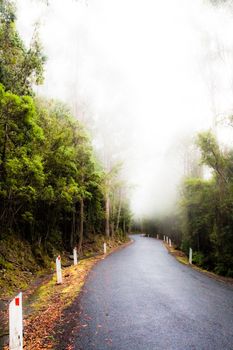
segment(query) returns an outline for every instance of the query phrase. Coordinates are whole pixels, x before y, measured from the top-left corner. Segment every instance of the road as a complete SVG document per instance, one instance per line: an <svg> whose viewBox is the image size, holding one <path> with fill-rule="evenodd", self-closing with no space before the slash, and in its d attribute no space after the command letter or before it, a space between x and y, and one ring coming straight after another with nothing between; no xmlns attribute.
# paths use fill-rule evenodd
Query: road
<svg viewBox="0 0 233 350"><path fill-rule="evenodd" d="M118 350L192 350L233 350L233 287L212 279L195 270L176 261L167 251L162 242L152 238L133 236L135 243L109 256L97 265L90 274L80 299L80 304L82 309L80 320L82 326L75 336L75 350L103 350L107 349Z"/></svg>

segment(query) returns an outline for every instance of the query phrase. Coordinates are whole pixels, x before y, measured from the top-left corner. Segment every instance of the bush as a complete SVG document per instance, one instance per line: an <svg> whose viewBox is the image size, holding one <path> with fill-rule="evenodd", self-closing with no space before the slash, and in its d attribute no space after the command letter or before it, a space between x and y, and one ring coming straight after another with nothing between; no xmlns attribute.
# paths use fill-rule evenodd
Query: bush
<svg viewBox="0 0 233 350"><path fill-rule="evenodd" d="M181 247L180 247L183 252L188 255L189 254L189 250L190 244L189 240L185 239L183 239L181 245Z"/></svg>
<svg viewBox="0 0 233 350"><path fill-rule="evenodd" d="M203 267L205 262L205 257L203 253L199 252L193 252L193 257L192 259L193 263L197 265L198 266Z"/></svg>

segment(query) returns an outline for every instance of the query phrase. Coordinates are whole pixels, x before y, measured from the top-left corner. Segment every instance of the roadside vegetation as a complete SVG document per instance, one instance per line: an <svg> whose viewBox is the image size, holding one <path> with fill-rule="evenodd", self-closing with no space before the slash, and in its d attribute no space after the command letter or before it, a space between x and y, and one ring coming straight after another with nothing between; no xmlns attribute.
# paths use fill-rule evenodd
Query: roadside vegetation
<svg viewBox="0 0 233 350"><path fill-rule="evenodd" d="M46 60L39 38L38 28L36 27L29 47L25 46L16 29L16 10L14 1L0 0L0 169L0 268L1 294L12 293L15 289L26 287L32 277L44 270L50 271L55 257L58 253L66 255L76 246L80 257L98 251L98 244L103 238L124 241L130 226L131 215L128 206L126 184L121 180L119 164L114 164L107 167L100 162L93 149L91 139L84 125L73 117L68 107L58 101L37 97L33 90L33 86L43 83L44 64Z"/></svg>
<svg viewBox="0 0 233 350"><path fill-rule="evenodd" d="M78 323L79 310L70 310L81 291L84 283L90 271L95 264L116 250L129 244L128 239L120 241L116 241L116 239L109 239L107 246L107 254L103 256L103 251L99 251L99 253L94 256L80 260L76 266L73 265L62 268L63 283L59 285L56 282L56 274L52 274L41 277L35 280L33 284L23 293L24 311L24 347L29 350L44 349L55 349L59 345L63 349L73 349L71 335L63 344L65 332L71 332L72 327L84 327L87 325ZM1 320L0 331L0 347L4 345L4 350L9 349L7 340L8 332L8 301L5 304L0 306L0 316ZM103 247L103 239L96 246L101 245L101 250Z"/></svg>
<svg viewBox="0 0 233 350"><path fill-rule="evenodd" d="M188 255L190 246L193 250L193 263L200 267L228 277L233 277L233 148L222 148L213 132L207 131L196 136L196 146L199 148L200 156L199 160L195 156L189 165L189 173L184 177L180 187L179 199L177 205L172 214L162 217L157 220L145 220L143 223L143 230L153 235L160 234L161 239L164 235L168 235L176 246ZM203 177L206 168L206 166L211 174L208 180ZM229 118L229 127L232 127L232 118Z"/></svg>

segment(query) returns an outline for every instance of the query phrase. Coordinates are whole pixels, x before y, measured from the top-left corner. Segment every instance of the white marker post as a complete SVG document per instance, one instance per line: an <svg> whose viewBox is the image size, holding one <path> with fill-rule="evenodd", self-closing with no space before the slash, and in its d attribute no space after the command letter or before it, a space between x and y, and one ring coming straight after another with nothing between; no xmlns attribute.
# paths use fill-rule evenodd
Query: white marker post
<svg viewBox="0 0 233 350"><path fill-rule="evenodd" d="M56 266L57 280L57 284L62 284L62 275L61 262L61 258L59 255L56 259Z"/></svg>
<svg viewBox="0 0 233 350"><path fill-rule="evenodd" d="M192 248L189 248L189 264L192 264Z"/></svg>
<svg viewBox="0 0 233 350"><path fill-rule="evenodd" d="M73 253L74 265L77 265L78 261L77 256L77 250L76 246L73 250Z"/></svg>
<svg viewBox="0 0 233 350"><path fill-rule="evenodd" d="M166 242L168 245L168 235L166 238Z"/></svg>
<svg viewBox="0 0 233 350"><path fill-rule="evenodd" d="M157 233L157 239L159 239L159 235Z"/></svg>
<svg viewBox="0 0 233 350"><path fill-rule="evenodd" d="M163 237L163 241L165 242L165 234Z"/></svg>
<svg viewBox="0 0 233 350"><path fill-rule="evenodd" d="M107 246L105 242L104 244L104 254L108 253L107 252Z"/></svg>
<svg viewBox="0 0 233 350"><path fill-rule="evenodd" d="M170 237L169 240L169 245L171 248L172 245Z"/></svg>
<svg viewBox="0 0 233 350"><path fill-rule="evenodd" d="M22 350L23 348L23 324L22 303L22 293L19 293L11 302L9 306L9 349L12 350Z"/></svg>

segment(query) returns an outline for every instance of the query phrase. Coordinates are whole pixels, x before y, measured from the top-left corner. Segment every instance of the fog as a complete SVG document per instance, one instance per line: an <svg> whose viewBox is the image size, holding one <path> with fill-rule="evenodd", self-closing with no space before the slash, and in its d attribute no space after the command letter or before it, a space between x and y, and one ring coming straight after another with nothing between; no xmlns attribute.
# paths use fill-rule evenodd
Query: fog
<svg viewBox="0 0 233 350"><path fill-rule="evenodd" d="M48 7L44 1L32 0L18 0L18 28L28 46L35 22L40 22L40 35L47 58L44 86L34 88L38 94L60 99L69 104L75 116L87 125L93 136L93 144L98 154L110 158L114 161L123 160L123 175L131 187L131 206L135 216L150 216L157 215L171 209L176 201L178 184L184 174L183 155L187 142L198 131L213 128L221 141L227 143L232 135L228 135L219 122L232 112L233 104L233 9L230 1L225 1L223 5L212 5L208 0L165 0L161 1L149 0L88 0L84 1L64 0L51 0Z"/></svg>

